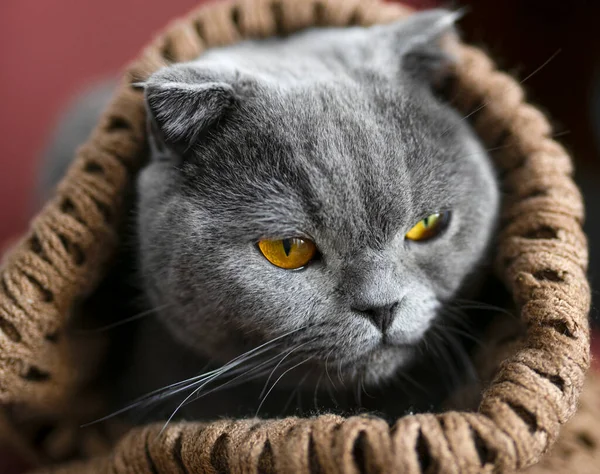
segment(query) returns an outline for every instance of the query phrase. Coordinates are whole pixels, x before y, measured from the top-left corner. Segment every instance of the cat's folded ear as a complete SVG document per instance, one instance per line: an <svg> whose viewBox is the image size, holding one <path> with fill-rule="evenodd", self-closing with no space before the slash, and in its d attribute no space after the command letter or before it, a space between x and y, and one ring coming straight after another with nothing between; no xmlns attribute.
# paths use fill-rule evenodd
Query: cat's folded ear
<svg viewBox="0 0 600 474"><path fill-rule="evenodd" d="M183 152L191 146L201 133L205 131L225 115L236 99L234 88L231 83L213 74L207 74L192 67L182 67L176 66L161 71L150 77L148 81L140 85L144 90L145 100L150 128L150 142L161 152L170 151L178 154Z"/></svg>
<svg viewBox="0 0 600 474"><path fill-rule="evenodd" d="M402 20L380 27L384 37L391 42L391 47L394 54L400 61L401 69L406 73L428 84L434 84L440 82L447 75L456 59L452 54L450 46L456 43L458 37L455 27L456 21L462 17L463 11L451 11L443 9L434 9L416 13Z"/></svg>

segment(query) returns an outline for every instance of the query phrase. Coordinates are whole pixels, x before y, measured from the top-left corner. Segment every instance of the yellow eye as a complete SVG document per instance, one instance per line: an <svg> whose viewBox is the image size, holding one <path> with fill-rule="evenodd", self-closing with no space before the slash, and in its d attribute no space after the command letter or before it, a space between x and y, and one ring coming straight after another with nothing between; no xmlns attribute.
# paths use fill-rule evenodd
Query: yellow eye
<svg viewBox="0 0 600 474"><path fill-rule="evenodd" d="M289 270L298 269L303 267L309 263L314 257L317 251L316 246L312 241L299 238L289 238L291 239L273 240L263 240L258 242L259 249L263 255L269 262L278 267Z"/></svg>
<svg viewBox="0 0 600 474"><path fill-rule="evenodd" d="M438 235L446 226L449 219L449 212L443 212L441 213L436 213L432 214L418 222L414 227L409 230L405 237L410 240L415 241L423 241L428 240Z"/></svg>

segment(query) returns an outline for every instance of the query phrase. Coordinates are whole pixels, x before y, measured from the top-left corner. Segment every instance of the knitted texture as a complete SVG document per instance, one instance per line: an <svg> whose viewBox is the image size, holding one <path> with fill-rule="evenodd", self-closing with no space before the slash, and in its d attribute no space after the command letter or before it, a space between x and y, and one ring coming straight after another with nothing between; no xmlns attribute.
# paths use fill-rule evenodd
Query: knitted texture
<svg viewBox="0 0 600 474"><path fill-rule="evenodd" d="M453 42L449 45L459 59L447 95L468 116L483 141L493 152L502 180L504 196L501 227L496 254L496 268L518 307L527 332L520 349L505 360L484 392L478 411L406 416L390 427L380 418L324 415L310 419L256 420L228 420L211 423L173 423L159 436L162 424L130 430L109 455L61 472L287 472L291 473L346 472L457 473L511 471L535 464L557 439L560 428L575 412L590 360L588 317L590 290L586 279L587 243L581 228L584 204L571 178L573 164L564 149L551 138L551 128L543 114L524 102L522 87L509 76L497 71L489 58L476 48ZM63 330L69 317L94 290L104 276L118 243L118 228L126 190L147 156L143 94L130 86L162 66L195 58L208 47L230 44L244 38L285 34L314 25L367 25L394 20L411 13L408 8L372 0L238 0L205 6L169 26L130 66L110 106L57 189L55 196L32 222L31 229L3 262L0 277L0 403L5 409L4 425L15 426L24 439L35 435L20 427L24 412L47 414L69 412L76 390L93 374ZM105 450L90 436L81 436L73 424L69 435L59 431L45 445L23 443L37 459L61 459Z"/></svg>

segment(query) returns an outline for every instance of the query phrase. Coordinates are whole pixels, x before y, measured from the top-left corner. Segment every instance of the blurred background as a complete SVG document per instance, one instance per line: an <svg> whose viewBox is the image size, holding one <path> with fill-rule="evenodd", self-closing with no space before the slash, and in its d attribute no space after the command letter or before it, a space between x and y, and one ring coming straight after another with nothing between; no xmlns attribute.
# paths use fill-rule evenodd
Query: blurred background
<svg viewBox="0 0 600 474"><path fill-rule="evenodd" d="M0 246L24 231L34 209L34 189L40 153L62 109L72 97L98 79L117 75L127 61L133 58L154 33L174 17L185 13L202 2L198 0L0 0ZM586 227L590 242L592 263L590 277L595 288L593 317L600 325L600 317L596 306L600 305L600 218L600 150L600 36L597 24L600 17L600 3L596 0L501 0L469 0L446 2L431 0L406 0L408 4L418 7L445 6L468 6L467 14L460 24L465 40L485 47L504 69L522 79L530 100L548 113L555 126L556 136L572 153L577 166L577 177L587 199L588 215ZM0 452L0 472L16 472L1 464L4 457Z"/></svg>

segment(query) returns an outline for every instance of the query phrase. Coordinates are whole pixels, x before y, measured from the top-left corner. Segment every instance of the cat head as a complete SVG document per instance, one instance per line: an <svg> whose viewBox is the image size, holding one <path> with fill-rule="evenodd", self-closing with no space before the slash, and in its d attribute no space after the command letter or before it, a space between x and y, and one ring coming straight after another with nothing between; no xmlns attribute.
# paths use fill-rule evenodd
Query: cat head
<svg viewBox="0 0 600 474"><path fill-rule="evenodd" d="M200 355L224 362L252 346L278 338L299 357L311 358L311 363L323 368L326 362L338 364L342 377L360 377L370 384L383 380L405 365L446 301L454 297L480 263L490 239L498 208L498 190L487 154L460 115L435 97L431 88L453 61L440 46L440 40L453 32L454 14L435 9L389 25L360 28L311 30L288 38L244 43L207 52L197 60L157 71L144 85L153 157L138 180L140 264L145 292L170 332L183 344Z"/></svg>

